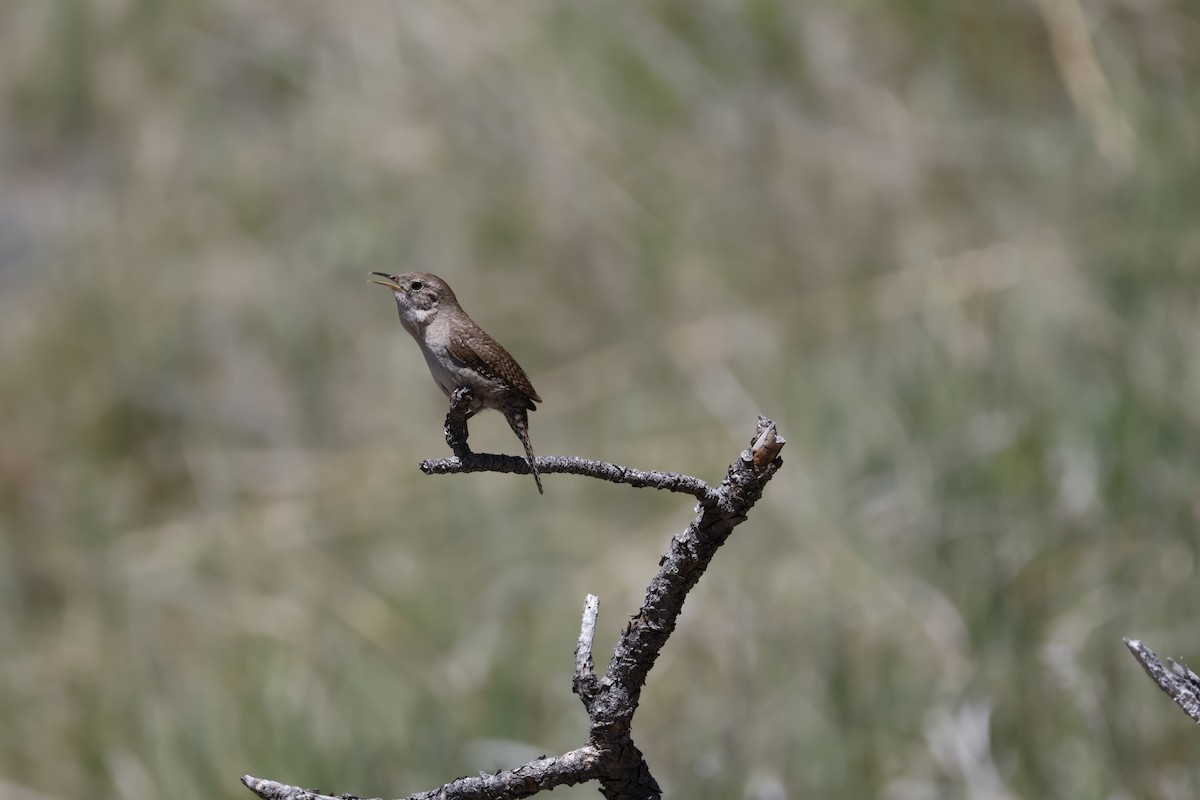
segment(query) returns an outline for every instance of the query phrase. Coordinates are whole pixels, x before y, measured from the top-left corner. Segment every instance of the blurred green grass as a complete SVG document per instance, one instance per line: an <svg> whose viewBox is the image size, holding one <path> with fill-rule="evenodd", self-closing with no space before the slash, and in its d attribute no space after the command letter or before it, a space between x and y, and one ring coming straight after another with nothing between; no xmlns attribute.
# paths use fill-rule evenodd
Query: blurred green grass
<svg viewBox="0 0 1200 800"><path fill-rule="evenodd" d="M551 475L544 499L517 476L422 477L414 462L441 453L442 401L385 294L364 282L366 270L430 269L447 276L469 311L519 357L547 402L531 422L535 448L719 478L765 412L789 439L785 468L698 588L650 681L634 733L664 788L685 797L1192 797L1200 787L1200 738L1123 650L1122 635L1194 660L1200 413L1200 16L1188 2L1088 3L1083 50L1059 4L692 2L483 4L60 0L0 7L0 633L0 796L243 797L242 772L366 795L395 795L581 744L586 722L568 684L582 595L601 594L600 662L638 601L667 538L691 517L681 499ZM477 448L513 451L502 419L474 424Z"/></svg>

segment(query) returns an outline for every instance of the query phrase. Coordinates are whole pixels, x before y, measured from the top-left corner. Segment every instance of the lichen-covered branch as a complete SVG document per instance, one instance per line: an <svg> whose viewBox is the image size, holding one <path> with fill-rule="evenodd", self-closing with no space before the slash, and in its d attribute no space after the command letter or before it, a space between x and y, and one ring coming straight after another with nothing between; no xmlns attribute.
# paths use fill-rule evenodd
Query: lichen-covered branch
<svg viewBox="0 0 1200 800"><path fill-rule="evenodd" d="M1125 644L1152 680L1193 720L1200 723L1200 677L1190 669L1172 659L1168 659L1169 667L1161 662L1154 652L1138 640L1125 638Z"/></svg>
<svg viewBox="0 0 1200 800"><path fill-rule="evenodd" d="M601 475L581 469L575 473L606 479L605 470L619 470L625 484L682 490L700 498L692 524L673 538L648 586L643 604L622 632L604 677L597 677L591 652L600 599L590 594L586 597L575 655L573 689L580 697L591 721L587 745L555 758L541 758L513 769L461 779L434 790L408 796L407 800L462 799L499 800L524 797L558 786L598 779L602 794L609 800L656 800L662 794L642 754L631 738L631 726L648 673L675 627L687 595L703 575L715 553L747 515L782 462L778 455L785 442L769 419L760 416L751 444L730 467L724 481L715 489L694 478L666 473L646 472L568 457L538 458L538 467L544 473L575 470L553 469L561 462L599 465ZM469 453L466 448L465 415L455 409L463 405L453 400L446 424L447 439L457 458L421 464L426 473L480 471L499 459L503 472L529 472L525 459ZM245 775L242 782L264 800L357 800L349 795L332 796ZM475 468L463 467L479 458ZM455 467L437 468L453 461Z"/></svg>

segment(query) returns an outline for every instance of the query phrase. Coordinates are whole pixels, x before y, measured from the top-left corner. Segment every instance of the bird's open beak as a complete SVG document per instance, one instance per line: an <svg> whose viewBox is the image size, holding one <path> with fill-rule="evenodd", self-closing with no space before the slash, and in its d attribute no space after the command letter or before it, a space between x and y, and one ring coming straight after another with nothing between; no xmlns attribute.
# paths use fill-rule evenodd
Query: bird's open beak
<svg viewBox="0 0 1200 800"><path fill-rule="evenodd" d="M396 276L380 272L371 272L370 275L379 276L385 280L370 279L370 282L387 287L395 291L402 291L402 287L398 284Z"/></svg>

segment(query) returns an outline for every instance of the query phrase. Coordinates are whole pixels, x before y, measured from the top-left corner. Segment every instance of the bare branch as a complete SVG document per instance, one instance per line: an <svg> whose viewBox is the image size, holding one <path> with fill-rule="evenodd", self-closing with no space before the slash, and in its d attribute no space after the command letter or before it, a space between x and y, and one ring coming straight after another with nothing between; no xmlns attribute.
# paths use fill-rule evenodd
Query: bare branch
<svg viewBox="0 0 1200 800"><path fill-rule="evenodd" d="M419 467L426 475L489 472L513 474L531 474L530 466L524 457L496 454L474 453L469 449L467 421L472 415L469 402L471 393L469 389L461 388L452 393L444 427L446 442L454 454L452 458L423 460ZM619 484L627 484L636 488L647 487L693 495L702 501L711 498L714 490L701 479L678 473L641 470L610 463L573 456L536 457L536 465L541 474L572 474L591 477Z"/></svg>
<svg viewBox="0 0 1200 800"><path fill-rule="evenodd" d="M589 594L586 597L583 611L581 629L575 653L575 669L573 683L573 691L580 696L586 708L590 711L591 704L599 689L599 680L595 672L592 649L596 623L599 609L599 597Z"/></svg>
<svg viewBox="0 0 1200 800"><path fill-rule="evenodd" d="M679 473L641 470L600 461L570 456L540 456L535 459L540 474L572 474L595 478L618 484L626 484L636 487L647 487L688 494L703 500L712 495L713 489L701 479ZM487 472L530 474L530 467L523 457L498 454L470 453L464 456L421 461L420 468L426 475Z"/></svg>
<svg viewBox="0 0 1200 800"><path fill-rule="evenodd" d="M685 600L720 547L761 496L764 487L782 464L779 453L786 442L769 419L760 416L751 444L730 467L721 485L715 489L696 478L670 473L643 471L572 457L537 458L538 469L544 473L569 472L637 486L649 486L694 494L699 500L693 522L673 538L648 587L643 604L622 632L604 678L596 677L592 649L600 599L590 594L586 597L575 655L573 690L580 695L591 719L588 745L556 758L541 758L514 769L457 780L436 790L409 796L406 800L518 798L561 785L596 779L607 800L657 800L662 794L643 756L631 738L631 725L646 678L675 626ZM446 422L447 441L457 457L421 463L426 474L471 471L529 472L529 465L522 458L470 453L466 446L466 395L455 392ZM336 797L247 776L242 781L264 800L357 800L346 794Z"/></svg>
<svg viewBox="0 0 1200 800"><path fill-rule="evenodd" d="M763 487L781 464L777 454L784 443L770 420L760 416L752 444L730 468L713 504L700 506L699 512L687 530L672 539L658 571L650 583L641 609L631 620L619 640L592 711L594 721L598 717L604 724L626 729L638 704L642 687L662 647L673 631L687 595L703 574L713 556L761 495Z"/></svg>
<svg viewBox="0 0 1200 800"><path fill-rule="evenodd" d="M1160 661L1155 653L1138 640L1126 638L1124 640L1128 648L1152 680L1193 720L1200 723L1200 676L1182 664L1168 658L1169 668Z"/></svg>
<svg viewBox="0 0 1200 800"><path fill-rule="evenodd" d="M540 791L549 790L561 785L572 785L597 778L598 754L590 745L569 752L557 758L539 758L518 767L493 774L482 773L475 777L464 777L433 790L410 795L402 800L465 800L469 798L486 798L490 800L502 800L527 797ZM315 790L304 789L246 775L240 780L263 800L361 800L351 795L328 795Z"/></svg>
<svg viewBox="0 0 1200 800"><path fill-rule="evenodd" d="M339 797L323 794L319 790L305 789L280 783L265 779L259 779L249 775L244 775L241 779L242 783L264 800L348 800L344 797Z"/></svg>

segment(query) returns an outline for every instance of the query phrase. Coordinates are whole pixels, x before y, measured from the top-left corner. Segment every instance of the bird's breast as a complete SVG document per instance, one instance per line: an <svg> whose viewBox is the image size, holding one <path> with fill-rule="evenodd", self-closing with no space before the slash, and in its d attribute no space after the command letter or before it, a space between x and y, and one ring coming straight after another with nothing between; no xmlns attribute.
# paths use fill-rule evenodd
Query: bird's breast
<svg viewBox="0 0 1200 800"><path fill-rule="evenodd" d="M460 370L456 369L447 356L443 353L439 355L426 342L421 342L421 349L432 376L439 387L448 397L454 389L468 384L464 380Z"/></svg>

